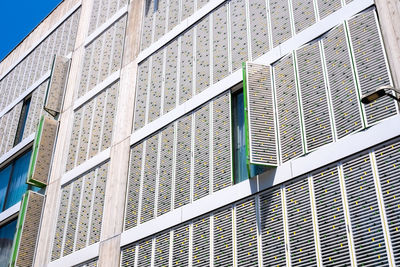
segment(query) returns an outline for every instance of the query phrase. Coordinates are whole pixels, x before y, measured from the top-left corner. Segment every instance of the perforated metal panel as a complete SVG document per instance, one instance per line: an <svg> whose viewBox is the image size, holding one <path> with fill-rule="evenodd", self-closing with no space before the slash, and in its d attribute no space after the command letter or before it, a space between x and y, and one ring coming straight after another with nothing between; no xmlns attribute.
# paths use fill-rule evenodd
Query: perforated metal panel
<svg viewBox="0 0 400 267"><path fill-rule="evenodd" d="M154 37L154 42L158 40L159 38L165 34L166 30L166 23L167 13L166 15L168 0L158 0L158 8L155 13L156 18L155 21L155 26L154 32L155 30Z"/></svg>
<svg viewBox="0 0 400 267"><path fill-rule="evenodd" d="M275 122L275 114L273 100L273 94L271 82L270 67L265 65L258 64L247 62L246 67L245 88L247 112L247 116L249 136L249 143L250 147L248 152L249 154L250 163L277 166L278 164L278 158Z"/></svg>
<svg viewBox="0 0 400 267"><path fill-rule="evenodd" d="M127 5L128 0L95 0L93 4L90 20L89 30L88 34L90 34L101 25L108 19L112 17L116 12L118 10Z"/></svg>
<svg viewBox="0 0 400 267"><path fill-rule="evenodd" d="M177 144L176 169L175 186L175 190L174 209L190 203L190 189L191 167L191 152L192 154L191 147L192 116L188 115L178 121Z"/></svg>
<svg viewBox="0 0 400 267"><path fill-rule="evenodd" d="M281 157L282 162L285 162L302 154L303 150L301 131L300 118L296 88L292 56L289 55L274 66L275 80L275 86L277 103L278 119L279 134Z"/></svg>
<svg viewBox="0 0 400 267"><path fill-rule="evenodd" d="M354 54L358 77L362 93L366 94L373 91L378 87L384 85L390 85L389 70L385 60L382 42L380 37L374 10L370 10L359 15L349 21L350 34L352 45L354 49ZM364 105L366 113L367 121L369 125L388 117L396 114L396 109L394 100L388 97L383 97L368 105Z"/></svg>
<svg viewBox="0 0 400 267"><path fill-rule="evenodd" d="M64 236L64 230L67 219L68 205L72 186L69 184L61 189L61 196L60 200L56 226L55 235L53 241L53 245L51 259L52 261L57 259L61 257L63 240Z"/></svg>
<svg viewBox="0 0 400 267"><path fill-rule="evenodd" d="M112 59L112 64L111 64L109 72L110 74L120 69L122 65L123 51L124 47L125 31L127 23L127 15L125 15L125 16L118 20L118 21L115 26L116 27L115 31L115 35L113 40ZM105 66L109 66L107 64L101 63ZM103 63L105 58L106 57L103 57Z"/></svg>
<svg viewBox="0 0 400 267"><path fill-rule="evenodd" d="M259 199L260 203L260 230L262 238L262 252L263 266L284 266L286 262L284 229L280 189L275 189L261 194Z"/></svg>
<svg viewBox="0 0 400 267"><path fill-rule="evenodd" d="M308 150L312 150L333 141L331 122L329 108L327 98L326 89L324 81L324 73L323 73L319 43L312 43L296 51L299 77L299 81L302 101L302 106L304 114L305 132L307 148Z"/></svg>
<svg viewBox="0 0 400 267"><path fill-rule="evenodd" d="M136 250L136 244L134 244L122 249L121 265L119 266L135 266Z"/></svg>
<svg viewBox="0 0 400 267"><path fill-rule="evenodd" d="M8 151L13 148L16 134L19 120L23 104L22 100L11 110L2 116L2 120L1 127L0 127L2 130L0 138L0 155L2 155Z"/></svg>
<svg viewBox="0 0 400 267"><path fill-rule="evenodd" d="M257 237L258 233L256 217L256 207L254 198L251 198L243 202L236 204L236 228L237 262L238 266L258 266L258 250Z"/></svg>
<svg viewBox="0 0 400 267"><path fill-rule="evenodd" d="M228 92L218 97L213 100L213 158L213 192L215 192L231 185L232 183L232 174L231 167L232 169L231 150L232 149L231 142L231 132L230 125L231 121L230 100L230 93Z"/></svg>
<svg viewBox="0 0 400 267"><path fill-rule="evenodd" d="M151 239L140 242L138 245L138 266L151 266L152 250L152 241Z"/></svg>
<svg viewBox="0 0 400 267"><path fill-rule="evenodd" d="M315 243L313 225L311 210L310 195L308 183L307 179L303 179L286 185L286 201L287 211L288 229L290 248L291 263L296 266L317 266L317 262L315 248Z"/></svg>
<svg viewBox="0 0 400 267"><path fill-rule="evenodd" d="M168 31L172 30L174 27L178 25L179 21L179 0L169 0L169 4L168 23Z"/></svg>
<svg viewBox="0 0 400 267"><path fill-rule="evenodd" d="M93 259L81 264L75 265L72 267L94 267L98 266L98 258L94 258L96 259Z"/></svg>
<svg viewBox="0 0 400 267"><path fill-rule="evenodd" d="M101 145L101 142L104 141L105 136L101 133L102 127L102 123L104 119L104 113L106 104L107 96L107 91L103 91L96 97L95 104L93 122L91 131L91 135L89 147L89 158L90 158L96 155L100 150L99 145Z"/></svg>
<svg viewBox="0 0 400 267"><path fill-rule="evenodd" d="M222 210L215 212L213 218L213 229L214 237L213 235L214 261L214 266L217 267L234 266L233 253L233 240L232 217L232 211L230 207L229 207Z"/></svg>
<svg viewBox="0 0 400 267"><path fill-rule="evenodd" d="M138 66L138 76L136 88L135 106L134 119L134 130L137 130L144 126L145 122L146 104L147 98L148 82L149 60L147 60Z"/></svg>
<svg viewBox="0 0 400 267"><path fill-rule="evenodd" d="M204 18L196 27L196 73L197 71L196 80L196 94L201 92L210 85L210 52L209 54L210 46L210 22L209 17Z"/></svg>
<svg viewBox="0 0 400 267"><path fill-rule="evenodd" d="M89 140L89 136L91 129L91 125L94 106L94 101L92 100L83 107L84 110L82 123L81 126L80 130L81 131L76 134L80 136L79 141L79 145L77 149L78 150L74 152L77 154L76 165L77 166L84 162L86 160L87 156L88 144Z"/></svg>
<svg viewBox="0 0 400 267"><path fill-rule="evenodd" d="M298 33L310 26L314 24L316 20L315 15L314 8L314 4L312 0L303 1L301 0L292 0L292 7L294 20L295 28L296 33Z"/></svg>
<svg viewBox="0 0 400 267"><path fill-rule="evenodd" d="M41 219L44 200L44 195L32 191L28 191L24 196L21 205L21 209L20 213L18 217L18 222L16 234L16 239L14 244L13 253L11 258L11 262L10 266L29 267L33 265L34 257Z"/></svg>
<svg viewBox="0 0 400 267"><path fill-rule="evenodd" d="M322 260L324 266L350 266L351 264L350 254L348 244L347 230L344 215L339 176L337 167L332 167L321 172L313 174L314 193L316 206L316 210L318 222L319 239L321 248Z"/></svg>
<svg viewBox="0 0 400 267"><path fill-rule="evenodd" d="M397 143L390 144L376 150L375 152L377 168L383 197L389 231L392 245L392 252L393 252L396 265L400 265L400 234L399 229L400 227L399 222L400 201L395 197L399 195L400 187L400 182L398 178L400 177L400 142L395 142Z"/></svg>
<svg viewBox="0 0 400 267"><path fill-rule="evenodd" d="M360 110L358 102L358 97L353 75L352 66L348 49L343 25L341 25L331 31L322 41L324 49L330 93L332 97L333 112L334 116L337 137L341 138L363 127Z"/></svg>
<svg viewBox="0 0 400 267"><path fill-rule="evenodd" d="M173 230L173 247L172 262L172 266L188 266L189 264L189 224L185 225L183 225L178 227Z"/></svg>
<svg viewBox="0 0 400 267"><path fill-rule="evenodd" d="M218 82L229 74L228 55L228 50L227 15L227 5L223 3L223 5L213 12L213 74L213 83Z"/></svg>
<svg viewBox="0 0 400 267"><path fill-rule="evenodd" d="M210 217L208 216L197 220L193 222L193 235L192 256L192 266L196 266L201 267L210 265Z"/></svg>
<svg viewBox="0 0 400 267"><path fill-rule="evenodd" d="M238 0L231 0L230 3L230 16L231 44L232 66L232 72L240 68L241 68L243 62L247 61L248 57L247 37L246 6L246 1Z"/></svg>
<svg viewBox="0 0 400 267"><path fill-rule="evenodd" d="M193 85L193 63L194 59L193 50L193 28L185 33L181 38L181 44L180 67L180 77L179 100L179 105L185 102L192 97Z"/></svg>
<svg viewBox="0 0 400 267"><path fill-rule="evenodd" d="M33 133L36 132L37 128L41 115L50 116L43 110L43 106L45 98L47 87L48 80L47 80L39 86L32 94L27 117L26 119L25 126L22 139L26 138L27 137Z"/></svg>
<svg viewBox="0 0 400 267"><path fill-rule="evenodd" d="M102 123L102 132L101 151L105 150L106 149L111 146L111 144L113 133L114 121L116 117L116 113L118 97L119 81L110 86L106 91L107 95L107 101L105 105L105 111ZM94 147L96 147L96 144L93 144ZM92 131L94 130L92 126Z"/></svg>
<svg viewBox="0 0 400 267"><path fill-rule="evenodd" d="M74 248L74 243L75 235L77 227L80 202L82 186L82 179L78 179L77 181L73 183L72 188L71 200L70 201L68 215L68 222L66 225L66 232L64 242L63 252L62 256L68 255L72 253Z"/></svg>
<svg viewBox="0 0 400 267"><path fill-rule="evenodd" d="M132 148L130 154L129 174L128 187L126 208L125 215L125 230L129 229L137 225L140 189L141 173L142 160L143 152L143 143L140 143Z"/></svg>
<svg viewBox="0 0 400 267"><path fill-rule="evenodd" d="M202 108L195 112L195 131L194 162L194 178L193 199L196 200L202 197L207 196L210 192L210 139L209 135L210 115L209 105L207 105L202 107Z"/></svg>
<svg viewBox="0 0 400 267"><path fill-rule="evenodd" d="M148 119L147 123L152 122L160 116L161 104L161 97L163 78L163 68L164 50L157 51L152 57L152 64L151 79L149 91L149 102L148 115Z"/></svg>
<svg viewBox="0 0 400 267"><path fill-rule="evenodd" d="M79 137L80 127L83 114L84 110L85 109L81 108L74 113L74 119L72 127L72 133L69 146L68 159L67 157L66 171L68 171L72 169L75 165L75 154L78 147Z"/></svg>
<svg viewBox="0 0 400 267"><path fill-rule="evenodd" d="M197 0L197 10L198 10L203 7L203 6L209 2L209 0Z"/></svg>
<svg viewBox="0 0 400 267"><path fill-rule="evenodd" d="M271 22L272 33L273 47L275 47L280 44L287 40L292 36L291 31L291 27L289 9L288 1L276 0L271 0L269 3Z"/></svg>
<svg viewBox="0 0 400 267"><path fill-rule="evenodd" d="M141 194L142 199L141 204L140 222L143 223L150 220L154 218L155 191L156 186L157 166L158 143L159 135L157 134L146 140L146 146L144 170Z"/></svg>
<svg viewBox="0 0 400 267"><path fill-rule="evenodd" d="M154 266L169 266L170 243L170 231L167 231L157 236L153 239L155 239L154 262Z"/></svg>
<svg viewBox="0 0 400 267"><path fill-rule="evenodd" d="M339 0L317 0L317 2L319 13L320 19L322 19L333 13L341 8L341 1Z"/></svg>
<svg viewBox="0 0 400 267"><path fill-rule="evenodd" d="M149 46L152 42L153 28L154 0L148 0L150 1L146 1L142 25L141 44L141 50L143 50Z"/></svg>
<svg viewBox="0 0 400 267"><path fill-rule="evenodd" d="M343 163L343 170L346 188L353 238L357 264L360 266L388 266L388 261L385 247L385 243L382 228L378 203L375 188L373 175L368 154L367 154Z"/></svg>
<svg viewBox="0 0 400 267"><path fill-rule="evenodd" d="M269 37L268 22L266 4L266 0L253 0L249 2L250 25L251 37L251 42L252 60L254 60L263 54L269 51Z"/></svg>
<svg viewBox="0 0 400 267"><path fill-rule="evenodd" d="M28 174L26 183L41 187L47 185L48 175L49 177L50 166L53 156L53 152L54 144L56 139L58 126L58 121L42 116L35 138L34 142L32 155L30 160Z"/></svg>
<svg viewBox="0 0 400 267"><path fill-rule="evenodd" d="M174 136L174 125L172 124L167 128L160 133L161 142L160 161L160 165L158 189L157 217L171 210L172 184L173 173L174 169L173 164L174 149L175 145Z"/></svg>
<svg viewBox="0 0 400 267"><path fill-rule="evenodd" d="M182 7L181 10L181 19L183 20L187 18L192 15L194 11L194 7L195 1L193 0L186 0L181 2Z"/></svg>
<svg viewBox="0 0 400 267"><path fill-rule="evenodd" d="M177 74L177 67L178 45L178 41L176 40L166 47L166 70L165 74L164 97L164 109L163 114L165 114L171 110L176 106Z"/></svg>

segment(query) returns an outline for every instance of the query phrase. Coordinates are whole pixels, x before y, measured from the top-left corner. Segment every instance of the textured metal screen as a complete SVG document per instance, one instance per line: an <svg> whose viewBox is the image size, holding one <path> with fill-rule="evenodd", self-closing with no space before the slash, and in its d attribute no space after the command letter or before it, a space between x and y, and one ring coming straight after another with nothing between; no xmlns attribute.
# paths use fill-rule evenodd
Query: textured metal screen
<svg viewBox="0 0 400 267"><path fill-rule="evenodd" d="M234 266L234 261L233 257L234 253L233 248L233 232L232 213L232 209L229 207L216 212L213 215L213 231L214 235L213 237L214 259L214 267Z"/></svg>
<svg viewBox="0 0 400 267"><path fill-rule="evenodd" d="M252 60L254 60L269 50L269 32L268 27L267 8L265 0L253 0L249 2L249 13L251 41Z"/></svg>
<svg viewBox="0 0 400 267"><path fill-rule="evenodd" d="M33 149L28 172L27 183L30 184L41 187L46 186L50 170L50 166L53 156L53 151L54 145L56 138L58 126L58 121L48 118L42 117L35 138Z"/></svg>
<svg viewBox="0 0 400 267"><path fill-rule="evenodd" d="M28 191L24 196L21 205L21 210L18 218L18 222L16 235L16 239L14 245L14 253L11 262L11 266L29 267L33 265L34 257L39 230L42 213L42 210L44 202L44 195L32 191Z"/></svg>
<svg viewBox="0 0 400 267"><path fill-rule="evenodd" d="M240 68L241 68L243 62L247 61L248 57L247 34L246 9L246 1L238 0L231 0L230 3L230 16L231 44L232 66L232 72Z"/></svg>
<svg viewBox="0 0 400 267"><path fill-rule="evenodd" d="M289 9L289 5L288 1L276 0L271 0L269 3L270 14L271 24L272 33L273 47L275 47L287 40L292 36L291 30L291 26Z"/></svg>
<svg viewBox="0 0 400 267"><path fill-rule="evenodd" d="M138 68L138 75L136 87L135 107L134 116L134 130L137 130L141 128L145 125L145 119L147 103L147 94L148 88L149 82L148 84L149 64L150 60L148 59L140 64ZM167 105L171 105L166 101ZM165 94L168 95L170 94Z"/></svg>
<svg viewBox="0 0 400 267"><path fill-rule="evenodd" d="M286 248L285 243L284 229L282 208L281 193L280 189L276 187L276 189L262 193L259 197L260 207L260 231L262 238L262 252L263 266L284 266L286 263L286 257L285 252Z"/></svg>
<svg viewBox="0 0 400 267"><path fill-rule="evenodd" d="M353 74L352 65L347 43L345 30L343 25L341 25L330 31L328 35L322 39L327 70L327 75L329 82L329 86L332 102L335 125L337 136L339 139L363 128L362 116L359 104L359 98L357 94L357 89Z"/></svg>
<svg viewBox="0 0 400 267"><path fill-rule="evenodd" d="M174 40L166 49L166 70L165 74L164 97L164 101L163 114L165 114L172 110L176 106L177 76L177 68L178 64L177 60L178 56L178 40ZM136 109L139 110L141 109Z"/></svg>
<svg viewBox="0 0 400 267"><path fill-rule="evenodd" d="M196 73L197 71L196 80L196 94L201 92L210 85L210 61L211 57L209 52L210 48L210 20L208 17L199 22L196 28Z"/></svg>
<svg viewBox="0 0 400 267"><path fill-rule="evenodd" d="M152 240L150 239L151 240L146 240L139 242L138 247L138 266L151 266L152 245Z"/></svg>
<svg viewBox="0 0 400 267"><path fill-rule="evenodd" d="M213 34L212 38L213 42L213 52L212 50L213 58L213 83L218 82L229 74L228 55L228 33L227 22L227 4L224 4L217 9L217 10L213 12Z"/></svg>
<svg viewBox="0 0 400 267"><path fill-rule="evenodd" d="M293 16L294 20L295 32L298 33L310 26L314 24L316 20L316 18L314 10L314 4L312 0L292 0L292 4Z"/></svg>
<svg viewBox="0 0 400 267"><path fill-rule="evenodd" d="M154 266L169 266L170 245L170 233L171 232L167 231L157 236L156 235L154 246L155 246L154 255Z"/></svg>
<svg viewBox="0 0 400 267"><path fill-rule="evenodd" d="M141 50L143 50L148 47L149 47L153 40L153 28L154 14L154 0L148 0L150 1L146 1L143 20L142 23L141 45Z"/></svg>
<svg viewBox="0 0 400 267"><path fill-rule="evenodd" d="M379 177L385 209L388 227L389 229L394 257L396 266L400 265L400 234L399 230L400 226L399 216L400 208L400 201L396 196L400 195L400 180L398 179L400 176L400 142L395 142L397 143L387 145L375 151L377 170Z"/></svg>
<svg viewBox="0 0 400 267"><path fill-rule="evenodd" d="M179 100L179 104L184 103L192 97L193 85L193 65L194 57L193 46L194 28L189 29L181 38L181 44L180 65L180 69Z"/></svg>
<svg viewBox="0 0 400 267"><path fill-rule="evenodd" d="M17 132L18 124L23 104L23 102L19 102L14 108L0 118L1 127L0 128L0 155L2 155L11 149L14 145L15 137Z"/></svg>
<svg viewBox="0 0 400 267"><path fill-rule="evenodd" d="M172 264L176 266L188 266L189 264L189 234L190 226L191 225L187 224L186 225L182 225L178 227L173 230L173 241L172 260Z"/></svg>
<svg viewBox="0 0 400 267"><path fill-rule="evenodd" d="M276 166L278 165L278 156L275 124L276 126L273 98L273 93L271 81L270 67L265 65L258 64L247 62L246 67L246 76L245 78L246 86L245 90L247 103L247 114L249 137L249 153L250 163L257 164L262 164Z"/></svg>
<svg viewBox="0 0 400 267"><path fill-rule="evenodd" d="M322 19L333 13L341 8L341 1L339 0L317 0L317 4L319 12L320 19Z"/></svg>
<svg viewBox="0 0 400 267"><path fill-rule="evenodd" d="M305 46L302 48L296 51L299 77L299 81L304 119L304 124L307 149L310 151L333 141L330 113L328 103L328 99L321 59L321 54L319 44L320 43L316 42Z"/></svg>
<svg viewBox="0 0 400 267"><path fill-rule="evenodd" d="M193 0L186 0L181 2L181 20L183 20L187 18L193 14L194 10L195 1Z"/></svg>
<svg viewBox="0 0 400 267"><path fill-rule="evenodd" d="M313 174L314 193L315 197L316 209L322 258L322 262L324 266L351 266L351 259L348 243L347 228L344 217L343 204L338 169L337 167L333 167L320 172Z"/></svg>
<svg viewBox="0 0 400 267"><path fill-rule="evenodd" d="M370 160L368 154L343 163L343 170L345 182L351 222L357 264L360 266L384 266L388 265L388 260L386 252L384 237L381 222L377 197L375 189L374 180Z"/></svg>
<svg viewBox="0 0 400 267"><path fill-rule="evenodd" d="M102 25L115 14L119 10L124 7L128 4L128 0L94 0L93 6L90 19L89 30L89 34L90 34L96 29L100 26Z"/></svg>
<svg viewBox="0 0 400 267"><path fill-rule="evenodd" d="M296 266L317 266L315 242L311 207L308 180L304 178L300 180L287 185L286 186L286 203L287 209L288 231L290 247L290 251L291 263Z"/></svg>
<svg viewBox="0 0 400 267"><path fill-rule="evenodd" d="M156 41L165 34L166 28L166 23L167 15L166 11L167 11L168 0L158 0L158 8L155 13L156 19L155 17L154 34L154 42Z"/></svg>
<svg viewBox="0 0 400 267"><path fill-rule="evenodd" d="M258 266L258 242L257 238L258 234L258 230L256 218L256 206L254 197L249 199L235 205L236 207L235 212L236 210L236 228L237 262L238 266Z"/></svg>
<svg viewBox="0 0 400 267"><path fill-rule="evenodd" d="M292 56L290 55L277 63L274 67L274 74L277 106L279 135L281 157L281 161L284 162L299 156L303 154L302 131L300 120L299 105L299 101L297 96L296 83Z"/></svg>
<svg viewBox="0 0 400 267"><path fill-rule="evenodd" d="M192 258L192 266L202 267L210 265L211 260L210 255L211 250L210 245L210 218L208 215L207 217L201 218L193 222L193 242L192 249L193 253Z"/></svg>
<svg viewBox="0 0 400 267"><path fill-rule="evenodd" d="M147 123L149 123L153 121L159 117L161 113L161 95L163 83L163 75L164 77L163 68L164 54L164 50L160 50L154 54L151 58L152 58L152 65L150 85L148 95L149 100L148 104L148 108Z"/></svg>
<svg viewBox="0 0 400 267"><path fill-rule="evenodd" d="M389 69L386 63L383 47L374 10L369 10L349 20L348 25L349 25L351 41L353 48L355 61L360 88L363 95L373 91L380 86L385 85L390 85L391 81L389 75ZM368 105L365 105L366 116L367 122L369 125L388 117L396 114L396 105L393 99L387 97L383 97Z"/></svg>
<svg viewBox="0 0 400 267"><path fill-rule="evenodd" d="M170 30L177 26L180 21L179 20L179 11L180 1L178 0L169 0L169 5L168 12L169 10L168 17L168 30Z"/></svg>
<svg viewBox="0 0 400 267"><path fill-rule="evenodd" d="M59 202L58 214L53 242L53 246L51 259L52 261L72 253L95 243L99 242L101 230L105 192L106 182L109 163L105 163L94 169L65 186L61 188L61 196Z"/></svg>
<svg viewBox="0 0 400 267"><path fill-rule="evenodd" d="M44 109L54 116L61 111L64 94L65 89L67 81L67 77L69 69L70 61L68 58L61 56L56 55L54 58L49 85L47 91L47 95L45 104Z"/></svg>

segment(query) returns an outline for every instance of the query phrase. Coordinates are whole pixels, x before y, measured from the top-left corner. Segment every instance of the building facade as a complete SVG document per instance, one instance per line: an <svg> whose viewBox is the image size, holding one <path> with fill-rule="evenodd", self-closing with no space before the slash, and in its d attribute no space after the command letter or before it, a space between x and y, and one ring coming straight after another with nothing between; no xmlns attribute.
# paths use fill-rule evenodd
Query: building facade
<svg viewBox="0 0 400 267"><path fill-rule="evenodd" d="M65 0L0 63L0 204L0 265L24 266L400 266L400 203L398 193L400 189L400 120L399 103L387 96L367 105L360 104L361 97L381 86L400 88L400 29L400 4L394 0L313 0L307 1L287 0Z"/></svg>

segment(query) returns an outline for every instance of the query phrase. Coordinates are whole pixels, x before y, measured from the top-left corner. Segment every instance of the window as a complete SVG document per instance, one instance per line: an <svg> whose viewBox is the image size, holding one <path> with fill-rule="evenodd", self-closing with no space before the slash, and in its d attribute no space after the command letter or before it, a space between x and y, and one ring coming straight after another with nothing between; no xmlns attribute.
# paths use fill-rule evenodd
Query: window
<svg viewBox="0 0 400 267"><path fill-rule="evenodd" d="M8 266L12 248L14 236L16 231L17 219L15 219L11 221L4 225L0 226L0 266Z"/></svg>
<svg viewBox="0 0 400 267"><path fill-rule="evenodd" d="M14 146L18 144L18 143L22 141L24 130L26 122L28 115L31 99L31 97L29 97L25 99L23 104L20 117L16 134L14 142Z"/></svg>
<svg viewBox="0 0 400 267"><path fill-rule="evenodd" d="M234 177L235 183L238 183L248 179L249 175L247 165L246 139L245 128L244 98L243 93L243 89L241 88L232 94L232 113L233 123L232 127L233 135L233 139ZM250 177L253 177L265 171L267 167L255 165L250 165Z"/></svg>
<svg viewBox="0 0 400 267"><path fill-rule="evenodd" d="M6 210L20 201L21 201L22 196L31 186L26 185L27 173L28 171L31 153L31 150L29 150L6 166L0 170L0 212ZM36 192L38 188L32 187Z"/></svg>

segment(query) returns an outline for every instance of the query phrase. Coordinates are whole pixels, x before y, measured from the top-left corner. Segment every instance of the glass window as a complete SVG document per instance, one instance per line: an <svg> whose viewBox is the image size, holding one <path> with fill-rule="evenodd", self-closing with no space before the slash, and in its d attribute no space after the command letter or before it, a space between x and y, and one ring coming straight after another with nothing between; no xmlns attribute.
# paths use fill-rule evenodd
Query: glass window
<svg viewBox="0 0 400 267"><path fill-rule="evenodd" d="M232 100L233 134L233 142L234 164L234 173L235 183L238 183L248 179L249 177L247 166L246 139L245 126L244 99L243 90L239 90L232 95ZM250 165L250 177L253 177L265 171L267 167L255 165Z"/></svg>
<svg viewBox="0 0 400 267"><path fill-rule="evenodd" d="M8 166L1 170L0 171L0 212L4 206L5 201L7 192L7 190L10 178L12 167L12 165L8 165Z"/></svg>
<svg viewBox="0 0 400 267"><path fill-rule="evenodd" d="M14 143L14 146L18 144L18 143L22 141L24 130L26 122L28 115L31 99L31 97L25 99L23 104L17 130Z"/></svg>
<svg viewBox="0 0 400 267"><path fill-rule="evenodd" d="M15 219L10 222L0 227L0 266L8 266L9 261L10 259L13 242L14 236L16 231L17 219Z"/></svg>

